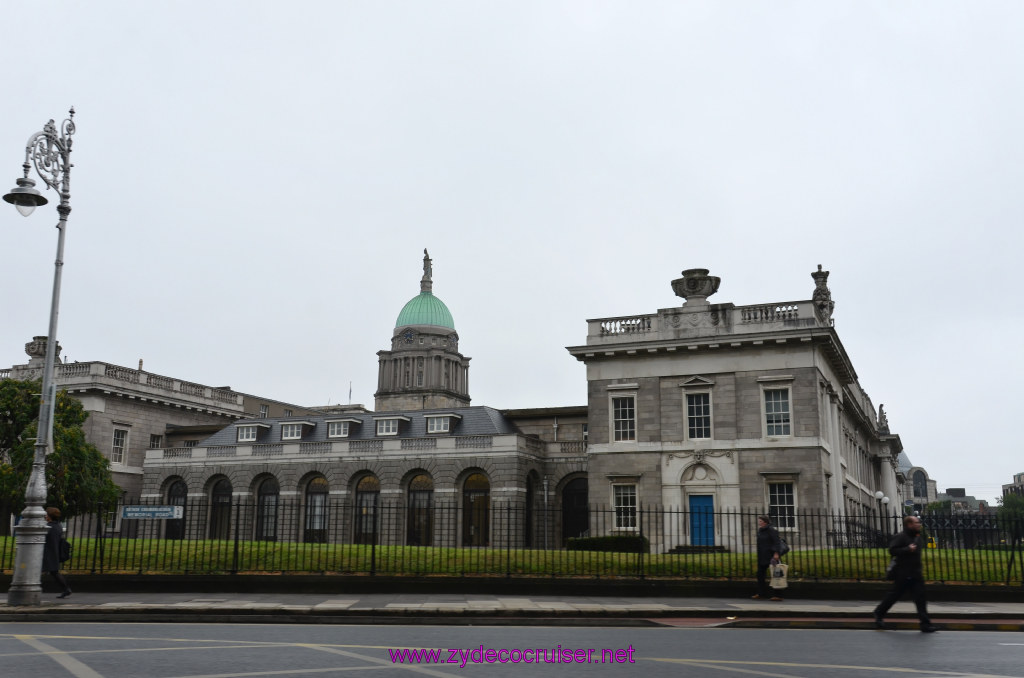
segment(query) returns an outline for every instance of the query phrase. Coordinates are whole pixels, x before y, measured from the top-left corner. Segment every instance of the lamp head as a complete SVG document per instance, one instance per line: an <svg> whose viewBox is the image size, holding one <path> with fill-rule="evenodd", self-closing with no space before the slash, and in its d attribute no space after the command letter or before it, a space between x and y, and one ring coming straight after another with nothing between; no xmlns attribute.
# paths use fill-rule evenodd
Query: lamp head
<svg viewBox="0 0 1024 678"><path fill-rule="evenodd" d="M33 180L26 177L17 179L17 186L2 197L5 201L14 205L23 216L29 216L36 207L47 204L48 200L34 188L35 184Z"/></svg>
<svg viewBox="0 0 1024 678"><path fill-rule="evenodd" d="M885 494L881 491L876 491L875 495L874 495L877 500L881 500Z"/></svg>

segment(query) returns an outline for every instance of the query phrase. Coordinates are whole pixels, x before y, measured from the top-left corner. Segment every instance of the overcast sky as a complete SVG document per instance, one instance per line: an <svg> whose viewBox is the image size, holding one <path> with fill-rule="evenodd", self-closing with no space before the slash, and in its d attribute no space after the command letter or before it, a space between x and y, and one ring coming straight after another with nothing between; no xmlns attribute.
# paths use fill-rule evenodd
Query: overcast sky
<svg viewBox="0 0 1024 678"><path fill-rule="evenodd" d="M941 490L956 486L990 502L1024 465L1017 425L1022 414L1021 187L1024 183L1024 4L1017 2L585 2L188 1L19 3L17 19L0 24L6 82L0 102L0 179L6 192L19 175L26 138L75 105L74 164L59 335L68 359L105 361L165 375L307 405L349 402L373 406L378 350L387 349L398 312L418 292L424 246L433 258L434 292L450 309L468 357L473 404L512 408L586 404L585 369L563 347L586 343L586 319L650 312L680 304L669 284L684 268L705 267L723 280L711 302L744 304L810 299L817 264L830 270L836 326L868 395L885 409L912 462L926 467ZM0 212L0 366L24 363L23 344L46 331L56 240L56 212L50 204L26 220L10 208Z"/></svg>

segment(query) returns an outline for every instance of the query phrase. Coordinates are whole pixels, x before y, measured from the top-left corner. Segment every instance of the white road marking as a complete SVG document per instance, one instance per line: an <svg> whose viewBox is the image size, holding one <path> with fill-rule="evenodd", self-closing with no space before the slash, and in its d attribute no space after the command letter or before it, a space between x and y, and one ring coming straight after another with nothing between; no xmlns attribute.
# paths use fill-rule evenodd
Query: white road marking
<svg viewBox="0 0 1024 678"><path fill-rule="evenodd" d="M386 666L356 666L354 667L340 667L308 669L299 670L293 669L278 671L270 671L237 673L208 674L185 676L178 676L172 678L249 678L261 676L295 676L309 674L332 673L346 671L369 671L390 668Z"/></svg>
<svg viewBox="0 0 1024 678"><path fill-rule="evenodd" d="M704 668L725 668L741 665L768 667L814 668L821 669L845 669L861 671L915 674L919 676L967 678L1014 678L1016 677L1000 674L985 674L957 671L942 671L895 667L851 665L809 664L790 662L751 661L729 660L697 659L674 658L641 658L652 661L687 664L700 665ZM730 669L739 671L741 669Z"/></svg>
<svg viewBox="0 0 1024 678"><path fill-rule="evenodd" d="M44 654L48 656L67 670L70 674L76 678L105 678L82 662L64 653L52 646L42 642L31 636L17 635L15 638Z"/></svg>

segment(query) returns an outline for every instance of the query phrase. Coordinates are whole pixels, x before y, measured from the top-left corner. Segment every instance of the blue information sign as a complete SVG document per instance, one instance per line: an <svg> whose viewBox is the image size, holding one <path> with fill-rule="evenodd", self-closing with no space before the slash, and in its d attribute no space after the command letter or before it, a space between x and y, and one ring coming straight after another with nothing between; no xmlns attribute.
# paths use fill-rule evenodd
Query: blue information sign
<svg viewBox="0 0 1024 678"><path fill-rule="evenodd" d="M181 519L183 516L183 506L124 506L122 509L122 519Z"/></svg>

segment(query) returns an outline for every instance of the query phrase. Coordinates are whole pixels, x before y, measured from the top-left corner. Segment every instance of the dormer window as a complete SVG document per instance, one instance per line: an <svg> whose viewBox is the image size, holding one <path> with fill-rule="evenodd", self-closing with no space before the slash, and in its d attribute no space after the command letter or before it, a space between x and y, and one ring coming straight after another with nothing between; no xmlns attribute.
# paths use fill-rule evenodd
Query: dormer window
<svg viewBox="0 0 1024 678"><path fill-rule="evenodd" d="M299 422L289 422L281 424L281 441L296 440L301 440L305 428L311 428L315 425L311 422L305 421Z"/></svg>
<svg viewBox="0 0 1024 678"><path fill-rule="evenodd" d="M385 417L375 418L376 424L376 434L379 436L398 436L401 421L407 422L412 421L407 417L399 416L397 417Z"/></svg>
<svg viewBox="0 0 1024 678"><path fill-rule="evenodd" d="M359 425L361 420L353 418L329 420L326 421L328 427L327 434L328 438L342 438L349 437L351 427Z"/></svg>
<svg viewBox="0 0 1024 678"><path fill-rule="evenodd" d="M238 443L255 442L257 441L259 434L259 429L269 429L269 426L265 424L242 424L237 426L236 440Z"/></svg>
<svg viewBox="0 0 1024 678"><path fill-rule="evenodd" d="M439 415L425 415L426 423L426 432L429 434L435 434L448 433L454 426L461 417L453 412Z"/></svg>

